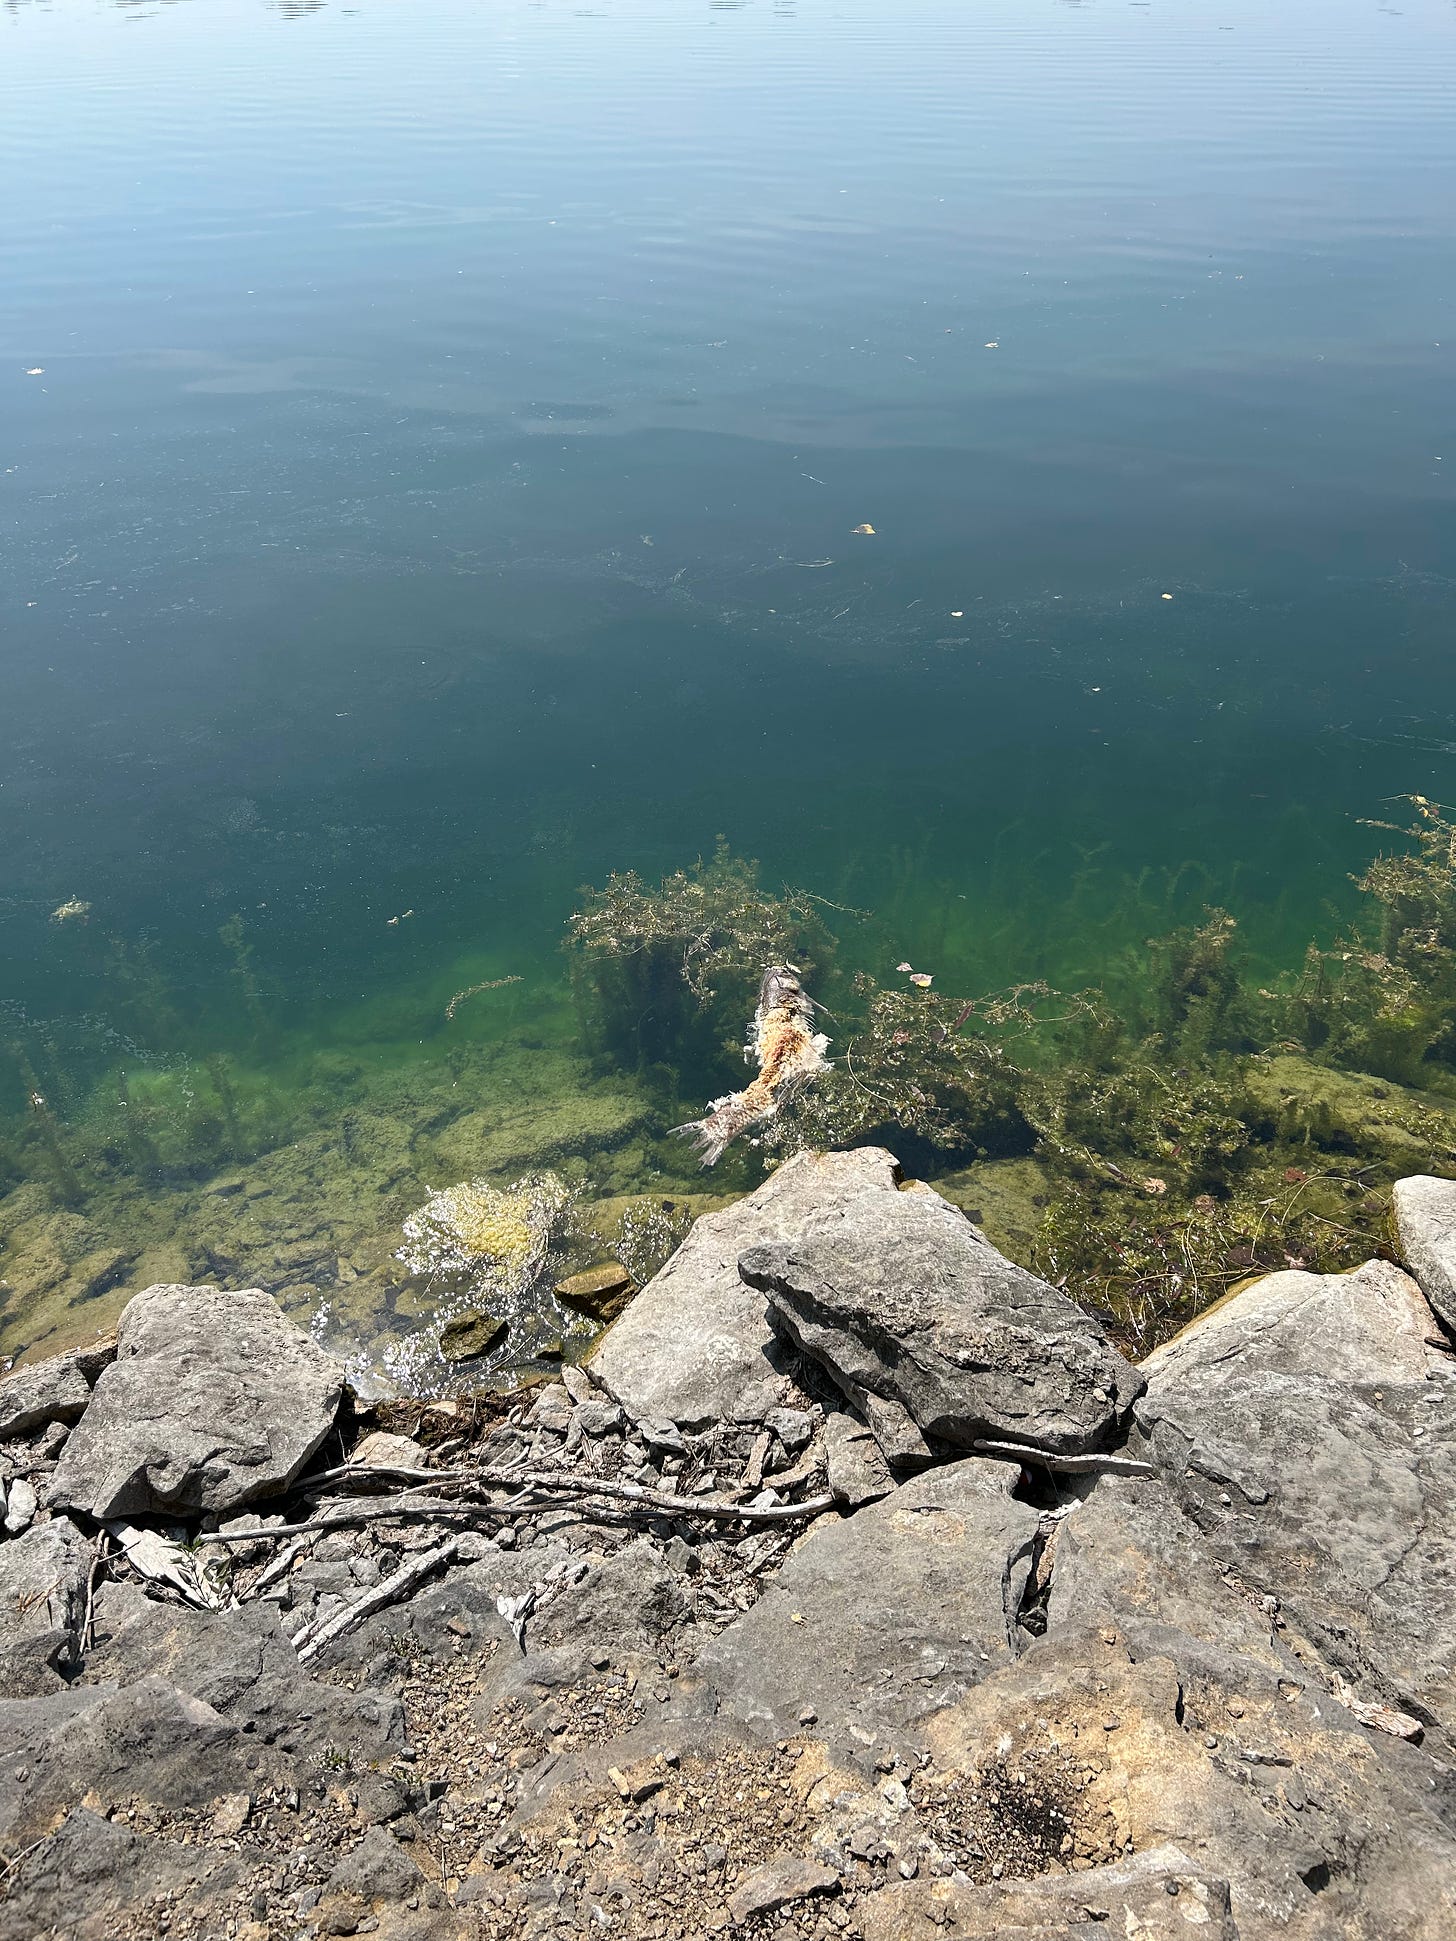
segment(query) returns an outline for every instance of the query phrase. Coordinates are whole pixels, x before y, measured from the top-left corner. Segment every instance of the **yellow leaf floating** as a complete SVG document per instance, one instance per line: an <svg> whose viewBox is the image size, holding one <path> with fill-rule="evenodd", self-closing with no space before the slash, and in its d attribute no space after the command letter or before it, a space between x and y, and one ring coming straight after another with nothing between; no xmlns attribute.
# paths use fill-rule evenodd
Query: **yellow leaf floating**
<svg viewBox="0 0 1456 1941"><path fill-rule="evenodd" d="M854 534L858 536L876 536L876 530L870 523L862 523L853 529Z"/></svg>

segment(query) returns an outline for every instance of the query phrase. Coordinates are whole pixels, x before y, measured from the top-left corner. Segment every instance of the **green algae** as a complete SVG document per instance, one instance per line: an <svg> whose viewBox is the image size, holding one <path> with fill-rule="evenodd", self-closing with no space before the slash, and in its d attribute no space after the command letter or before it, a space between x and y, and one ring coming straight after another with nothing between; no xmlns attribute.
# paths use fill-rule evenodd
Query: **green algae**
<svg viewBox="0 0 1456 1941"><path fill-rule="evenodd" d="M246 931L228 935L241 1027L226 1048L175 1027L182 1001L150 950L106 947L135 1037L109 1027L20 1021L0 1076L14 1105L0 1150L0 1353L50 1353L108 1327L131 1292L157 1279L263 1285L368 1383L389 1376L422 1392L460 1392L434 1347L439 1327L469 1294L399 1260L404 1221L444 1185L474 1179L500 1190L528 1175L556 1175L567 1198L535 1278L472 1379L521 1380L585 1349L594 1325L553 1299L553 1282L611 1258L645 1282L702 1214L751 1189L781 1157L803 1146L882 1142L964 1207L1000 1247L1104 1312L1130 1347L1146 1348L1242 1277L1293 1263L1334 1268L1389 1248L1388 1186L1405 1172L1456 1172L1456 830L1439 806L1418 798L1402 847L1359 874L1364 912L1284 975L1247 960L1234 919L1220 909L1110 957L1101 987L1062 992L1039 978L987 993L946 972L921 988L896 969L893 925L795 890L774 891L727 849L652 886L629 873L584 896L567 925L568 980L521 977L499 951L476 951L285 1036L255 1018L245 980L264 998ZM764 961L803 964L833 1040L834 1070L706 1177L669 1127L743 1080L742 1039ZM944 914L946 938L968 922L961 908Z"/></svg>

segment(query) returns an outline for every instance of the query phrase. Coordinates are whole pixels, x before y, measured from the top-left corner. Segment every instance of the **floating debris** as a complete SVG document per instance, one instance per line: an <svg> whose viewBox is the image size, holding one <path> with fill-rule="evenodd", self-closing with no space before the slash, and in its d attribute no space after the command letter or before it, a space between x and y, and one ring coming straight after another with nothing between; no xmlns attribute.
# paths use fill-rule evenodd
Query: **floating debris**
<svg viewBox="0 0 1456 1941"><path fill-rule="evenodd" d="M773 1117L784 1103L809 1080L831 1068L824 1055L830 1040L813 1031L813 1003L803 990L796 966L779 964L763 972L759 1002L745 1048L745 1059L759 1063L759 1075L742 1091L713 1101L706 1117L673 1129L695 1141L706 1167L715 1164L731 1141L754 1125Z"/></svg>
<svg viewBox="0 0 1456 1941"><path fill-rule="evenodd" d="M386 920L388 927L396 927L404 921L414 916L415 913L412 908L398 915Z"/></svg>
<svg viewBox="0 0 1456 1941"><path fill-rule="evenodd" d="M92 907L89 901L73 898L64 902L51 912L51 921L58 923L87 920Z"/></svg>
<svg viewBox="0 0 1456 1941"><path fill-rule="evenodd" d="M921 989L929 989L933 983L933 975L922 972L911 972L909 978L910 983Z"/></svg>
<svg viewBox="0 0 1456 1941"><path fill-rule="evenodd" d="M471 997L483 992L523 982L521 975L517 974L482 982L456 992L447 1005L445 1012L446 1020L453 1020L459 1005Z"/></svg>
<svg viewBox="0 0 1456 1941"><path fill-rule="evenodd" d="M870 523L863 523L852 529L855 536L876 536L876 530Z"/></svg>

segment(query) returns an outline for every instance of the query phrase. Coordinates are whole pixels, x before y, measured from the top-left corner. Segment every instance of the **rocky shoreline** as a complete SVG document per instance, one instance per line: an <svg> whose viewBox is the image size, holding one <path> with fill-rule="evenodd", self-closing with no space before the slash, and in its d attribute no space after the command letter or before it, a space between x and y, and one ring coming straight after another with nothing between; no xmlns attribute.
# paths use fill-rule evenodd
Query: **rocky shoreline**
<svg viewBox="0 0 1456 1941"><path fill-rule="evenodd" d="M114 1340L15 1371L0 1387L0 1660L0 1937L277 1939L361 1933L408 1941L602 1934L654 1941L744 1933L795 1941L1177 1936L1435 1941L1456 1931L1456 1183L1416 1177L1395 1188L1400 1255L1339 1276L1279 1272L1240 1289L1135 1368L1065 1295L1003 1258L961 1212L873 1148L792 1159L749 1198L702 1218L580 1366L508 1396L368 1404L266 1293L158 1285L132 1298Z"/></svg>

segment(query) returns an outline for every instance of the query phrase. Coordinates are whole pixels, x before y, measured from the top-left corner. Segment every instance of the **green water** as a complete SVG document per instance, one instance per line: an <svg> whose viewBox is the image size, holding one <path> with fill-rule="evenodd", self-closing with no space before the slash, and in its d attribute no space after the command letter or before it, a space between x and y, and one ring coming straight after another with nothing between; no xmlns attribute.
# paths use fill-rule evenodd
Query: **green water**
<svg viewBox="0 0 1456 1941"><path fill-rule="evenodd" d="M424 1192L473 1172L563 1171L581 1199L699 1186L665 1127L701 1102L584 1058L558 945L579 886L631 866L655 877L728 839L779 879L876 914L856 948L882 976L903 956L970 991L1029 976L1105 980L1144 938L1223 903L1270 967L1332 930L1392 794L1456 795L1452 176L1456 16L1438 0L1065 6L1020 0L722 4L93 4L11 2L0 16L0 400L0 1271L8 1352L86 1328L146 1277L252 1277L357 1344L429 1316L350 1300ZM512 982L444 1010L464 986Z"/></svg>

